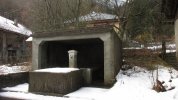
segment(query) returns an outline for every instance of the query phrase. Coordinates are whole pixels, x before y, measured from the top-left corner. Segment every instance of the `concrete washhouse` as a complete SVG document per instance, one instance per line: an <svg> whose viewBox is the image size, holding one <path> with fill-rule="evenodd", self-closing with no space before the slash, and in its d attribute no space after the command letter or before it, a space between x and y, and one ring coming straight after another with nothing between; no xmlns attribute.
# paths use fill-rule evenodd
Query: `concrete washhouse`
<svg viewBox="0 0 178 100"><path fill-rule="evenodd" d="M72 29L64 30L56 32L40 32L33 34L33 41L32 62L33 70L48 68L59 67L71 67L78 68L82 70L85 69L89 70L91 75L89 76L85 75L81 75L84 77L84 81L87 76L87 78L91 77L88 83L93 83L98 82L102 83L106 85L111 85L115 82L115 78L120 69L122 61L121 58L122 58L121 49L121 41L119 37L115 32L112 27L108 26L106 27L92 27L76 29ZM73 57L75 58L69 58L71 57L69 56Z"/></svg>
<svg viewBox="0 0 178 100"><path fill-rule="evenodd" d="M168 21L168 22L172 22L174 25L175 38L176 46L176 52L177 62L178 60L178 0L162 0L162 11L165 15Z"/></svg>

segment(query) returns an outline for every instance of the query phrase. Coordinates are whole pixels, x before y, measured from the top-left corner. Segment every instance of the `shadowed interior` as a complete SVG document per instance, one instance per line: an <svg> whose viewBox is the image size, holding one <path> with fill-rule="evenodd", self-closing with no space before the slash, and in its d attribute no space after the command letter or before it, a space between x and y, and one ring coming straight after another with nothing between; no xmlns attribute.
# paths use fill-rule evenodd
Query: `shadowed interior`
<svg viewBox="0 0 178 100"><path fill-rule="evenodd" d="M104 79L104 46L103 41L97 38L95 39L88 39L72 40L54 41L47 41L45 42L40 46L41 50L41 64L42 68L62 67L66 67L70 66L67 64L69 63L68 58L68 51L70 50L74 50L78 51L77 58L77 62L78 68L92 68L93 70L92 78L94 82L96 80L103 81Z"/></svg>

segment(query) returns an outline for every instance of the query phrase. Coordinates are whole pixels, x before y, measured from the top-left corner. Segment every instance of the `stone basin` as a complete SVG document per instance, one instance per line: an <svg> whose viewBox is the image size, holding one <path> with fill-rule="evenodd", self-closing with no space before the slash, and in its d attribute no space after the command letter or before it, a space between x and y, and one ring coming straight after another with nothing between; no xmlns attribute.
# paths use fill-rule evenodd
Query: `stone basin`
<svg viewBox="0 0 178 100"><path fill-rule="evenodd" d="M83 86L83 81L82 70L81 70L77 68L50 68L46 69L42 69L33 71L29 73L29 92L41 93L50 94L57 94L64 95L77 90L78 89Z"/></svg>

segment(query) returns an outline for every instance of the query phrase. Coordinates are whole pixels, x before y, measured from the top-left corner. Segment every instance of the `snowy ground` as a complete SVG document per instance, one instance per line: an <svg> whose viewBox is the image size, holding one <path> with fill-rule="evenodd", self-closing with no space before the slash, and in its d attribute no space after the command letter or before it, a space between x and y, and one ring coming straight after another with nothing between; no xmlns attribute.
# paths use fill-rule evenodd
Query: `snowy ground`
<svg viewBox="0 0 178 100"><path fill-rule="evenodd" d="M15 97L13 98L29 99L48 100L50 99L55 100L55 99L62 100L111 100L109 99L115 100L119 100L117 99L124 100L178 100L178 71L176 71L172 69L159 66L159 80L165 82L164 86L168 89L172 87L175 87L175 89L164 92L159 93L151 89L154 83L155 78L151 77L156 75L156 71L149 71L135 66L135 67L126 71L120 71L117 76L117 81L113 87L109 89L96 88L88 87L84 87L76 91L66 95L63 97L47 96L28 93L28 84L22 84L15 87L9 87L2 89L7 91L9 92L2 92L1 91L0 96ZM169 81L172 80L172 82Z"/></svg>
<svg viewBox="0 0 178 100"><path fill-rule="evenodd" d="M113 87L109 89L98 88L88 87L83 87L76 91L66 95L64 97L48 96L30 93L28 91L28 83L18 85L14 87L7 87L2 89L7 92L0 92L0 96L18 98L24 99L41 100L92 100L110 100L108 99L115 100L119 100L117 99L124 100L178 100L178 71L165 67L159 66L159 80L165 82L163 85L167 88L165 89L170 89L171 87L175 87L175 89L164 92L159 93L153 90L152 89L155 79L156 71L149 71L139 67L135 67L126 71L120 71L116 77L117 81ZM22 66L14 66L10 67L3 65L4 66L0 66L0 74L5 74L23 71L22 69L26 70L26 68ZM166 47L170 49L166 52L175 52L175 44L170 44ZM148 49L154 49L161 48L161 45L157 45L159 46L148 47Z"/></svg>
<svg viewBox="0 0 178 100"><path fill-rule="evenodd" d="M0 65L0 75L4 74L15 73L21 72L28 71L30 70L30 66L10 66L4 65Z"/></svg>
<svg viewBox="0 0 178 100"><path fill-rule="evenodd" d="M176 52L176 48L175 43L167 43L166 46L166 53ZM162 44L158 43L160 44L154 45L156 44L153 44L145 48L152 50L161 49L162 48ZM140 46L142 47L133 47L123 48L126 49L143 49L144 46Z"/></svg>

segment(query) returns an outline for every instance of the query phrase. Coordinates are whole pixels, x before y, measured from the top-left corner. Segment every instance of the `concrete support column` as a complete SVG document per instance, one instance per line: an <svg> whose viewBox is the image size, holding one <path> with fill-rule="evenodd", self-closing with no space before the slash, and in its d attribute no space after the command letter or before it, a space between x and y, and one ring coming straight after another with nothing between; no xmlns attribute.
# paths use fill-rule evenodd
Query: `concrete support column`
<svg viewBox="0 0 178 100"><path fill-rule="evenodd" d="M104 41L104 81L105 85L112 85L114 82L115 80L114 71L115 73L114 68L114 44L111 38L111 36L109 36L107 40Z"/></svg>
<svg viewBox="0 0 178 100"><path fill-rule="evenodd" d="M178 17L175 21L175 36L176 48L176 55L178 61Z"/></svg>
<svg viewBox="0 0 178 100"><path fill-rule="evenodd" d="M77 51L75 50L70 50L68 51L69 57L69 67L72 68L77 68Z"/></svg>
<svg viewBox="0 0 178 100"><path fill-rule="evenodd" d="M40 69L40 64L41 60L39 50L40 52L40 48L39 43L38 44L35 40L34 42L35 39L33 39L32 44L32 70L35 70Z"/></svg>

